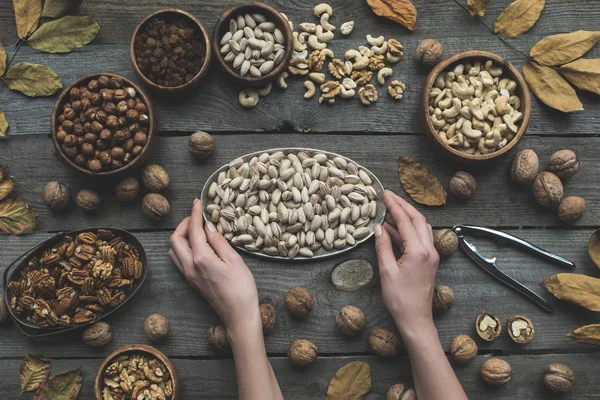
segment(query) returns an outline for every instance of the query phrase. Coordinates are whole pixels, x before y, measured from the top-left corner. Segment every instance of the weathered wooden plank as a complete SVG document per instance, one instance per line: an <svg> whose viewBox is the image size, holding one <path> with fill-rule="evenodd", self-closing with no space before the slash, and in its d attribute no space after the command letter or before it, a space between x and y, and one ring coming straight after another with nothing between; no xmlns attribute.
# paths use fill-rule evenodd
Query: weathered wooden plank
<svg viewBox="0 0 600 400"><path fill-rule="evenodd" d="M573 392L560 397L567 399L596 399L600 389L594 367L598 361L598 354L577 355L565 354L564 355L514 356L504 357L511 365L514 375L509 383L501 387L489 387L479 378L479 368L488 357L480 356L467 366L456 368L456 373L470 399L478 399L492 397L496 399L542 399L555 398L542 382L545 368L549 363L558 362L570 365L577 379ZM409 360L404 356L392 361L387 361L372 357L330 357L318 359L316 363L307 369L301 370L292 366L285 358L271 358L271 363L285 398L290 400L321 399L325 397L330 380L338 369L353 361L362 361L368 363L371 369L372 389L365 399L370 400L385 398L388 388L397 383L412 384ZM216 399L233 399L238 398L233 360L203 360L173 359L181 384L181 397L185 399L201 398ZM83 383L79 398L90 399L94 397L93 382L100 363L100 359L52 359L52 374L75 368L82 367ZM0 390L6 400L20 399L18 380L19 359L0 360L0 368L7 378L0 381Z"/></svg>
<svg viewBox="0 0 600 400"><path fill-rule="evenodd" d="M163 165L170 174L172 186L167 195L171 202L172 215L160 224L153 223L143 218L138 200L135 204L120 205L114 198L111 185L107 183L95 183L73 172L50 152L51 141L44 137L16 137L4 142L0 150L0 160L9 165L19 185L18 190L40 214L40 229L44 231L66 230L101 224L138 229L173 228L187 215L194 198L199 196L205 181L217 168L245 153L279 147L300 147L304 146L337 152L351 158L373 171L385 187L398 193L402 193L397 171L397 160L399 155L410 155L425 165L446 185L453 174L464 166L454 164L433 151L427 138L420 136L315 135L297 134L268 135L260 134L239 134L235 135L216 135L216 154L204 163L196 163L187 152L188 137L184 136L159 138L150 161ZM450 196L446 206L437 208L418 206L434 226L450 226L457 223L464 223L499 226L562 226L555 213L541 209L535 203L529 190L515 186L508 176L511 154L500 160L481 167L466 167L477 178L478 188L475 196L468 204ZM567 147L577 151L582 165L582 171L566 184L566 194L584 196L588 202L588 212L578 226L594 226L600 218L600 195L598 177L600 173L600 166L596 161L599 138L569 138L566 143L564 138L541 138L532 136L524 139L520 147L528 146L538 151L543 167L552 152ZM73 204L73 210L57 214L51 213L43 204L41 194L46 184L52 180L61 180L72 188L74 198L79 189L98 187L105 203L96 215L86 215Z"/></svg>
<svg viewBox="0 0 600 400"><path fill-rule="evenodd" d="M423 37L403 36L406 59L395 66L393 79L399 79L407 84L407 92L404 99L398 102L387 96L387 87L379 87L380 97L375 105L368 107L362 105L358 99L347 100L339 99L335 105L329 106L318 103L317 97L307 101L303 97L302 79L290 80L288 89L284 91L277 88L255 108L249 110L241 107L237 100L239 88L231 85L215 63L198 91L178 101L152 96L156 104L160 131L164 133L195 130L199 128L213 132L283 131L332 132L359 133L363 132L410 133L424 132L419 117L420 91L427 72L420 68L415 58L415 49ZM109 71L123 74L137 80L131 68L127 45L91 45L67 55L50 55L23 48L14 61L38 62L47 65L57 72L65 87L81 76L93 72ZM582 98L586 110L566 116L543 105L533 96L532 117L528 133L537 135L596 134L596 122L600 117L600 97L583 93ZM48 134L52 108L56 97L30 99L1 85L0 91L1 104L11 125L10 135ZM472 37L440 37L448 55L459 51L477 48L491 51L506 57L520 68L525 57L511 49L491 35ZM332 41L331 48L341 57L346 50L366 43L363 35L354 35L349 39ZM542 36L527 35L514 44L526 53ZM600 47L590 52L590 57L600 56ZM9 54L14 51L14 47L8 47Z"/></svg>
<svg viewBox="0 0 600 400"><path fill-rule="evenodd" d="M279 263L243 255L254 275L261 300L267 298L273 299L278 315L277 329L266 341L269 354L285 354L291 340L302 338L310 339L319 347L321 354L369 354L367 336L371 329L383 327L395 329L382 300L379 283L354 293L336 291L328 278L337 264L350 259L366 259L377 268L373 241L333 259L309 262ZM529 301L494 280L460 253L442 261L438 273L438 282L452 286L456 296L455 307L446 315L435 317L442 343L448 348L453 337L461 333L474 334L474 320L482 310L494 312L504 323L509 316L518 314L530 317L536 328L536 338L526 346L517 345L508 338L504 326L502 337L491 343L479 343L482 351L501 351L505 354L535 352L583 352L592 349L573 342L564 335L582 325L598 322L597 314L554 300L540 285L544 278L565 270L514 248L498 248L487 240L477 239L473 241L484 256L498 256L498 264L504 271L550 300L556 307L556 313L548 314ZM205 334L209 327L218 323L218 318L203 298L192 289L172 264L167 254L170 232L136 233L148 253L149 275L139 294L108 320L113 326L114 338L105 350L112 350L129 343L146 343L142 323L149 314L156 312L164 314L171 323L171 334L161 348L175 356L210 356ZM52 357L97 357L98 351L85 346L76 333L40 340L24 338L13 324L7 324L0 336L0 353L5 357L18 357L27 353L42 353ZM587 241L591 232L586 230L523 230L510 232L570 259L578 265L577 272L597 276L598 272L587 256ZM292 320L285 310L283 298L288 289L296 286L304 286L315 295L316 305L309 319L304 322ZM349 303L363 309L368 322L365 333L355 339L343 339L334 323L337 311ZM0 265L2 271L14 260L30 248L51 236L45 232L21 237L1 237Z"/></svg>

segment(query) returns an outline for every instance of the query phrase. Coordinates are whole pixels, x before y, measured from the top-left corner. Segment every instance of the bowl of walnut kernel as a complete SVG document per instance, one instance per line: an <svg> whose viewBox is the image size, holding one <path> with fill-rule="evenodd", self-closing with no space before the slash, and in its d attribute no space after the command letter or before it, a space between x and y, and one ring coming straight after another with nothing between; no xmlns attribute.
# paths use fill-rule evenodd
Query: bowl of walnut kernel
<svg viewBox="0 0 600 400"><path fill-rule="evenodd" d="M178 400L179 385L178 378L174 366L168 357L154 347L142 344L134 344L122 347L109 355L102 363L97 373L95 381L95 395L97 399L157 399Z"/></svg>

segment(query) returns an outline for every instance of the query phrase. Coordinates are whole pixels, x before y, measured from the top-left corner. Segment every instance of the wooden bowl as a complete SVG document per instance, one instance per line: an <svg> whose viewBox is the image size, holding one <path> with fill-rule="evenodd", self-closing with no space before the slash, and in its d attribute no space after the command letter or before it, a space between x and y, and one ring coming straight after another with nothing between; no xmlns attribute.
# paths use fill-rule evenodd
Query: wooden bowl
<svg viewBox="0 0 600 400"><path fill-rule="evenodd" d="M129 173L133 170L145 164L151 152L152 147L157 135L157 122L154 107L147 93L137 84L125 77L117 74L107 73L94 73L80 78L65 89L61 94L55 103L51 117L51 136L56 153L72 168L89 176L103 178L119 178ZM76 164L69 158L65 155L56 136L58 131L57 126L57 119L65 102L67 102L70 92L72 88L86 85L91 79L96 79L103 75L110 77L118 77L129 86L133 87L147 106L147 114L149 118L147 142L142 151L137 157L127 164L120 168L109 171L105 171L96 173L91 171Z"/></svg>
<svg viewBox="0 0 600 400"><path fill-rule="evenodd" d="M254 87L258 86L262 86L275 79L284 71L286 70L292 55L293 47L293 41L292 30L286 20L279 11L265 4L256 2L243 4L230 8L221 16L216 25L213 36L213 47L217 62L226 72L228 76L241 85ZM265 15L269 21L274 22L277 28L281 30L286 39L284 57L281 63L270 72L260 77L242 76L227 63L220 52L220 41L222 37L229 29L229 22L232 17L246 13L260 13Z"/></svg>
<svg viewBox="0 0 600 400"><path fill-rule="evenodd" d="M168 371L173 382L173 395L170 400L179 400L179 381L174 366L167 356L157 349L151 346L142 344L133 344L124 346L116 350L106 357L100 366L96 375L94 387L96 399L103 399L102 392L104 388L103 375L107 367L118 357L130 353L146 353L160 360L164 364Z"/></svg>
<svg viewBox="0 0 600 400"><path fill-rule="evenodd" d="M150 14L137 25L131 37L129 49L131 63L135 72L138 76L151 90L165 94L174 94L187 92L198 86L207 73L211 62L212 55L210 38L205 27L195 16L188 12L174 8L164 8L156 11ZM187 19L192 22L201 33L204 39L205 46L204 63L199 71L193 79L182 85L173 87L160 85L152 81L145 76L138 66L135 54L134 43L136 37L143 27L153 18L159 16L163 19L167 20L171 20L175 18L182 18Z"/></svg>
<svg viewBox="0 0 600 400"><path fill-rule="evenodd" d="M531 100L528 87L520 72L511 64L499 56L491 52L475 50L471 50L457 53L445 59L435 66L426 78L421 96L421 103L420 108L421 118L426 129L426 133L434 142L438 148L455 160L471 163L482 162L496 158L508 152L517 144L524 134L528 126L531 112ZM476 155L472 155L464 153L450 146L442 141L437 134L430 118L428 109L429 105L429 94L439 74L451 69L454 64L467 62L477 59L485 61L490 59L496 64L502 67L505 75L515 81L518 85L517 94L520 98L521 102L521 107L519 111L523 114L522 120L518 130L515 136L504 148L488 154Z"/></svg>

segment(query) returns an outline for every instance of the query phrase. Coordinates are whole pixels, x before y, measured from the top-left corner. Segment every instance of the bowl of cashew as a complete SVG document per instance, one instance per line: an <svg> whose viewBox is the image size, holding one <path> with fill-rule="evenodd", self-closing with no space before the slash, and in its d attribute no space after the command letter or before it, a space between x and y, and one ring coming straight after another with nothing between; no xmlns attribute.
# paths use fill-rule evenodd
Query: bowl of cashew
<svg viewBox="0 0 600 400"><path fill-rule="evenodd" d="M528 88L520 72L511 64L496 54L484 51L472 50L457 53L445 59L435 66L426 79L422 93L420 114L427 134L440 150L456 160L467 162L481 162L496 158L508 152L517 144L524 134L528 126L531 110L531 101Z"/></svg>

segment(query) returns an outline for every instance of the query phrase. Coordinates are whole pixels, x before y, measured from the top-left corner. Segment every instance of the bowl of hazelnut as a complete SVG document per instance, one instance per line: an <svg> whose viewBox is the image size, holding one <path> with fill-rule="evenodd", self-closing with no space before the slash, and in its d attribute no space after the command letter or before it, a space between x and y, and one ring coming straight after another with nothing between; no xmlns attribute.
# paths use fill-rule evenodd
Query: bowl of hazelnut
<svg viewBox="0 0 600 400"><path fill-rule="evenodd" d="M496 54L484 51L472 50L457 53L447 58L436 65L427 77L423 88L421 102L421 115L427 134L441 151L449 155L455 160L474 163L494 159L510 151L523 136L528 126L531 110L531 102L528 88L520 72L511 64Z"/></svg>
<svg viewBox="0 0 600 400"><path fill-rule="evenodd" d="M51 135L56 153L73 168L89 176L110 177L120 176L143 164L148 158L152 144L157 134L157 125L153 107L148 96L137 84L122 76L110 73L98 73L82 77L64 90L55 103L51 119Z"/></svg>
<svg viewBox="0 0 600 400"><path fill-rule="evenodd" d="M164 94L173 94L185 92L197 86L207 73L211 60L211 45L208 34L203 24L191 13L175 8L165 8L152 13L138 24L132 35L130 43L130 59L135 72L145 84L151 89Z"/></svg>

